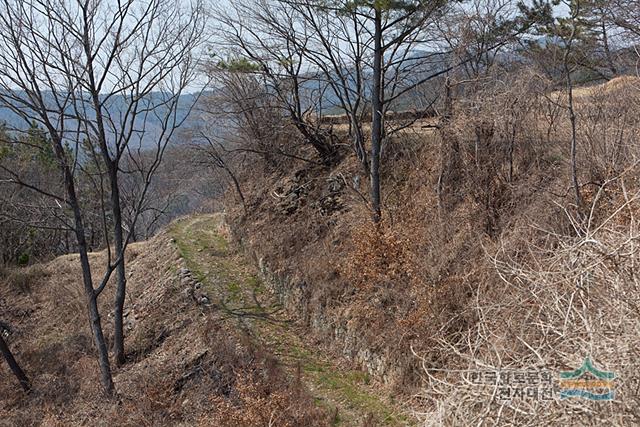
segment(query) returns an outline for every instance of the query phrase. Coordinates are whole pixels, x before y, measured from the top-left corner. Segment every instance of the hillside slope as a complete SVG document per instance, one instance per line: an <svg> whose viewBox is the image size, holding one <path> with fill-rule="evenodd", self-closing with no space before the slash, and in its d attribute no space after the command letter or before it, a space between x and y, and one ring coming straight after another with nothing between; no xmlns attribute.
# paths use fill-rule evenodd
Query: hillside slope
<svg viewBox="0 0 640 427"><path fill-rule="evenodd" d="M543 87L516 85L521 94L481 92L454 105L452 119L439 128L410 127L388 138L382 157L383 223L375 227L370 222L367 176L350 152L330 167L304 162L247 170L241 182L245 207L231 191L226 204L227 219L234 234L274 286L288 312L299 319L326 350L347 358L401 396L414 397L412 407L425 425L595 425L605 420L613 425L637 425L640 421L637 387L640 342L638 216L640 196L638 150L640 100L636 78L623 78L576 92L577 179L580 184L581 206L577 206L571 179L570 145L572 130L566 109ZM615 400L604 403L561 398L561 373L578 369L587 357L602 369L616 373ZM473 384L474 374L509 375L515 371L552 376L552 399L540 399L540 382L525 395L500 394L505 384Z"/></svg>
<svg viewBox="0 0 640 427"><path fill-rule="evenodd" d="M100 391L95 361L78 283L79 273L76 256L63 256L49 263L3 273L0 291L0 306L4 319L11 327L9 342L34 384L35 394L27 398L17 391L15 381L4 364L0 369L0 425L186 425L257 426L358 425L367 420L373 425L405 425L410 422L399 410L374 393L365 374L342 367L316 351L274 301L252 267L226 239L221 216L212 215L181 219L150 241L132 245L130 253L126 321L129 362L113 374L121 403L116 405L104 400ZM110 294L102 297L102 314L107 336L111 334ZM95 267L104 261L105 253L95 253L90 256Z"/></svg>
<svg viewBox="0 0 640 427"><path fill-rule="evenodd" d="M202 292L211 298L211 315L219 321L228 323L245 332L252 344L267 351L289 376L301 382L312 396L317 405L328 410L332 417L332 424L360 426L366 419L375 426L390 425L394 426L411 424L411 420L396 404L390 402L377 392L367 373L352 369L320 351L320 344L306 338L307 331L286 312L278 300L269 290L269 286L262 281L256 268L248 263L239 248L232 246L225 237L229 234L221 214L196 216L175 222L169 230L177 239L178 250L185 260L188 268L202 285Z"/></svg>

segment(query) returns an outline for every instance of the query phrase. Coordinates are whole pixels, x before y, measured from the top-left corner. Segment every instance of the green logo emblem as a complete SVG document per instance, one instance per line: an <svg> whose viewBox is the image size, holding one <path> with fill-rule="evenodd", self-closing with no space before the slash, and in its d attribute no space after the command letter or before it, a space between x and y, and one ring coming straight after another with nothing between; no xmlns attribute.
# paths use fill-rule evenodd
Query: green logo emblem
<svg viewBox="0 0 640 427"><path fill-rule="evenodd" d="M608 400L613 400L615 396L614 383L615 373L603 371L595 368L589 357L585 358L581 367L573 371L564 371L560 373L560 398L564 399L578 397L591 400L603 401Z"/></svg>

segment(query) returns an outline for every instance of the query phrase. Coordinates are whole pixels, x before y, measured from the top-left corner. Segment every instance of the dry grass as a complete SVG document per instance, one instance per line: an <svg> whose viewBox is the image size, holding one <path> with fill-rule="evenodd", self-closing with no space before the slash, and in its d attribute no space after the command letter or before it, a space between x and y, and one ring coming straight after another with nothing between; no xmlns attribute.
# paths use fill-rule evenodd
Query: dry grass
<svg viewBox="0 0 640 427"><path fill-rule="evenodd" d="M32 381L36 392L27 397L23 396L5 364L0 369L0 425L111 425L134 426L170 425L245 426L268 425L289 426L324 425L325 419L296 382L284 375L268 354L253 345L238 331L230 329L203 312L201 307L183 290L177 272L184 265L170 236L165 231L149 242L133 245L129 253L128 266L129 275L125 323L129 363L114 370L114 379L121 403L105 400L100 390L97 365L79 283L80 273L76 255L63 256L47 264L11 272L1 278L0 299L4 320L11 325L10 346ZM112 295L102 295L101 300L102 320L108 341L112 334ZM105 253L91 254L91 261L97 270L104 261Z"/></svg>
<svg viewBox="0 0 640 427"><path fill-rule="evenodd" d="M603 84L577 88L573 93L578 97L590 97L603 91L606 92L618 92L622 90L628 94L631 91L640 91L640 78L635 76L619 76Z"/></svg>
<svg viewBox="0 0 640 427"><path fill-rule="evenodd" d="M636 265L639 259L637 216L639 192L630 192L602 220L596 220L593 214L579 236L544 230L534 230L544 244L533 244L531 228L513 231L502 238L496 251L487 255L502 281L481 285L467 310L473 311L478 322L454 340L434 337L437 347L431 350L449 354L446 368L435 367L425 355L421 355L427 384L422 394L422 415L426 425L479 425L484 423L518 425L636 425L640 420L640 403L637 391L640 336L640 301ZM473 372L518 370L551 371L555 386L559 383L559 372L577 369L587 355L602 369L616 373L614 402L597 402L580 399L560 400L557 389L549 402L536 399L500 399L499 387L479 387L471 382ZM595 202L592 213L603 207Z"/></svg>
<svg viewBox="0 0 640 427"><path fill-rule="evenodd" d="M300 165L291 172L245 175L243 183L251 208L247 217L231 202L227 204L231 228L260 263L269 267L291 312L299 315L330 350L344 355L370 373L375 380L394 386L406 396L413 390L426 390L412 403L427 425L466 425L488 423L564 424L578 406L577 424L595 424L604 417L620 425L631 424L635 400L626 384L621 386L619 401L596 408L573 401L544 406L525 401L509 406L470 386L457 370L544 367L555 371L575 367L590 350L596 362L627 377L637 367L627 353L614 354L616 346L632 349L636 342L638 313L613 301L620 292L621 273L602 267L590 280L605 281L576 291L575 282L580 275L575 258L583 258L579 267L586 272L605 255L584 239L613 214L606 226L597 230L596 240L608 251L620 250L627 254L635 232L631 219L636 203L626 203L620 180L625 175L629 194L638 185L631 177L637 163L639 130L636 78L619 78L601 86L578 91L578 157L582 195L591 215L591 224L576 226L569 171L569 126L563 97L550 91L550 83L539 76L525 73L499 87L479 90L473 98L456 104L453 121L441 132L408 129L391 139L384 151L383 203L386 223L377 231L367 226L366 179L351 156L330 170ZM317 208L328 192L328 183L338 176L346 183L338 195L342 208L325 215ZM623 296L632 293L635 279L628 279ZM282 209L293 198L296 209ZM526 277L519 277L523 263L527 265ZM622 328L617 337L611 337L614 328Z"/></svg>

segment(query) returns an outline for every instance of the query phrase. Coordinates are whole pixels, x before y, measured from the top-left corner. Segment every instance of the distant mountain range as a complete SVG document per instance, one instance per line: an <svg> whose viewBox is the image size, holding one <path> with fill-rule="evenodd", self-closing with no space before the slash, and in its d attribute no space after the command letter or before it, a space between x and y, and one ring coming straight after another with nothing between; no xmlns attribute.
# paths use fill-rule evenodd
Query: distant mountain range
<svg viewBox="0 0 640 427"><path fill-rule="evenodd" d="M140 144L143 148L155 143L162 128L162 121L167 112L167 108L162 105L161 96L158 92L150 94L144 102L140 104L140 108L145 107L141 104L148 106L157 106L154 111L147 114L139 114L135 124L136 134L141 136ZM30 123L7 107L0 104L0 124L4 124L8 129L25 130L30 127ZM180 97L176 114L176 119L181 120L186 119L183 125L186 127L193 126L193 122L197 114L188 114L192 106L196 100L196 95L192 94L185 94ZM115 96L108 100L107 110L117 126L129 106L129 102L122 96ZM66 125L67 129L72 129L77 125L77 121L70 120ZM73 115L72 107L68 107L68 111L69 115ZM114 128L109 128L108 133L114 135ZM54 100L52 95L50 95L52 105ZM95 114L92 111L88 114Z"/></svg>

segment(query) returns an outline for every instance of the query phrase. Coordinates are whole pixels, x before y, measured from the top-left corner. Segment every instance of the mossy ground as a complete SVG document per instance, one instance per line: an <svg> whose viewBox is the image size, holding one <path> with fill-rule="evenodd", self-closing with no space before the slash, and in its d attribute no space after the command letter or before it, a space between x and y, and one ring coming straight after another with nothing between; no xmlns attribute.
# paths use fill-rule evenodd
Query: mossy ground
<svg viewBox="0 0 640 427"><path fill-rule="evenodd" d="M183 219L175 222L170 229L179 251L187 266L203 285L222 318L238 322L238 327L246 331L255 342L274 355L290 374L299 376L313 395L317 405L327 408L334 413L334 424L342 426L362 425L363 420L369 419L371 425L401 426L411 424L409 418L399 409L374 392L368 375L360 371L340 368L331 360L301 338L302 334L269 292L255 270L239 251L225 239L220 231L224 220L220 215L203 215Z"/></svg>

